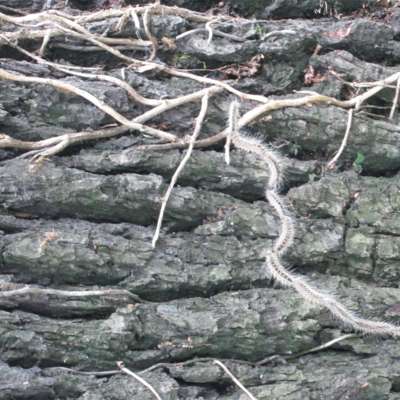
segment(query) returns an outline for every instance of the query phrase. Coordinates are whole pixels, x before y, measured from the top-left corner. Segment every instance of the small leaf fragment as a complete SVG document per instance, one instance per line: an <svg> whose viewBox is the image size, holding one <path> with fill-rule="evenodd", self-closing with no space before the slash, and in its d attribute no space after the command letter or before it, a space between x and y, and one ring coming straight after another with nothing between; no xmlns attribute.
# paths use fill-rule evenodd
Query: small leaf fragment
<svg viewBox="0 0 400 400"><path fill-rule="evenodd" d="M360 154L362 153L357 153L357 157L355 161L354 160L354 164L358 165L362 163L365 159L364 155Z"/></svg>

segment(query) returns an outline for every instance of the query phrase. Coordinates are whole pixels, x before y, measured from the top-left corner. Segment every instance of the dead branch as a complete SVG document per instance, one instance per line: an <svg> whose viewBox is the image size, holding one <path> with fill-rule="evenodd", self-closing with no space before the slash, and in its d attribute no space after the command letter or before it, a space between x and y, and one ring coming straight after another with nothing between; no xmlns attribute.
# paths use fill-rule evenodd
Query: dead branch
<svg viewBox="0 0 400 400"><path fill-rule="evenodd" d="M152 52L148 60L148 61L152 61L155 57L157 50L158 46L158 42L156 38L152 36L151 32L149 28L149 9L152 7L150 6L148 7L147 7L145 12L143 16L143 23L145 31L147 36L151 42L152 46Z"/></svg>
<svg viewBox="0 0 400 400"><path fill-rule="evenodd" d="M238 121L238 129L239 129L247 125L258 117L267 112L290 107L297 107L305 105L312 105L315 103L325 103L345 109L359 106L366 100L385 88L384 84L396 81L400 78L400 73L396 73L383 80L380 84L366 92L349 100L338 100L329 96L321 95L315 92L303 91L299 91L296 93L309 93L311 95L294 99L288 99L270 100L265 104L256 107L242 116ZM228 133L229 129L227 128L217 134L206 139L200 140L195 143L195 148L203 148L219 142L225 138ZM156 150L164 150L178 148L188 148L188 143L177 142L163 145L153 145L145 146L145 148Z"/></svg>
<svg viewBox="0 0 400 400"><path fill-rule="evenodd" d="M325 169L327 171L333 168L344 150L346 146L349 136L351 128L353 112L353 109L351 109L350 108L348 117L347 128L341 146L336 154L333 159L326 164Z"/></svg>
<svg viewBox="0 0 400 400"><path fill-rule="evenodd" d="M390 114L389 118L390 120L393 119L394 114L398 101L400 90L400 77L397 81L395 97L394 98L393 103Z"/></svg>
<svg viewBox="0 0 400 400"><path fill-rule="evenodd" d="M86 99L103 111L111 116L122 124L128 127L168 141L178 141L179 139L175 135L165 132L134 122L128 120L112 108L89 93L70 84L59 81L59 80L35 77L28 77L11 74L3 70L0 70L0 78L7 80L32 83L36 83L49 84L53 86L61 92L76 94Z"/></svg>
<svg viewBox="0 0 400 400"><path fill-rule="evenodd" d="M208 107L208 102L210 93L207 89L202 99L202 105L200 113L196 121L196 125L189 144L189 148L185 156L178 167L173 176L170 184L165 195L164 195L159 216L156 230L152 242L152 248L154 249L159 236L160 231L163 217L168 200L174 186L178 178L182 172L184 168L190 157L193 150L194 144L201 130L206 114Z"/></svg>
<svg viewBox="0 0 400 400"><path fill-rule="evenodd" d="M246 395L250 400L257 400L240 382L229 370L223 363L217 360L214 360L213 363L219 365L224 371L233 381Z"/></svg>
<svg viewBox="0 0 400 400"><path fill-rule="evenodd" d="M102 290L80 291L71 291L52 289L48 289L32 287L28 285L13 284L8 282L0 281L0 297L13 297L28 294L54 295L66 297L82 297L95 296L114 295L112 294L121 295L125 295L133 299L137 302L141 303L152 304L144 300L140 299L140 297L126 290L122 289L106 289Z"/></svg>
<svg viewBox="0 0 400 400"><path fill-rule="evenodd" d="M125 373L133 377L149 389L154 395L158 400L162 400L161 398L152 386L142 378L128 369L124 367L123 368L123 363L121 361L116 363L119 368Z"/></svg>

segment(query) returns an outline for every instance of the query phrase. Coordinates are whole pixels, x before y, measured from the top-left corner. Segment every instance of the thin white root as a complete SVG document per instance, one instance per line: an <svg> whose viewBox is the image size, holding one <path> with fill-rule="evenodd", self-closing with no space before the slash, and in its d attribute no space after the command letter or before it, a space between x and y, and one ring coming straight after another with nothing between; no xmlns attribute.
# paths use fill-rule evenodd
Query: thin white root
<svg viewBox="0 0 400 400"><path fill-rule="evenodd" d="M210 92L209 90L206 90L202 100L202 107L196 122L196 126L193 134L190 141L190 145L186 154L174 174L172 178L169 186L166 193L163 198L160 212L156 229L155 234L152 241L152 247L154 250L157 240L158 240L164 214L167 202L174 186L178 178L182 172L184 168L190 157L194 147L194 144L199 134L205 118L208 107L208 103Z"/></svg>
<svg viewBox="0 0 400 400"><path fill-rule="evenodd" d="M229 370L223 363L217 360L214 360L213 363L219 365L224 371L233 381L239 388L243 390L243 391L247 396L250 400L257 400L240 382Z"/></svg>
<svg viewBox="0 0 400 400"><path fill-rule="evenodd" d="M124 372L129 375L133 377L149 389L154 395L158 400L162 400L161 398L152 386L142 378L128 369L124 367L123 366L121 361L116 363L119 368Z"/></svg>
<svg viewBox="0 0 400 400"><path fill-rule="evenodd" d="M337 161L346 147L350 132L352 123L353 109L350 109L349 112L348 116L348 120L346 132L340 148L333 159L325 166L325 170L327 170L332 169L335 165Z"/></svg>
<svg viewBox="0 0 400 400"><path fill-rule="evenodd" d="M391 120L393 119L394 113L398 102L400 90L400 77L397 81L397 83L395 95L389 118Z"/></svg>
<svg viewBox="0 0 400 400"><path fill-rule="evenodd" d="M53 289L45 288L38 288L23 284L17 284L8 282L0 281L0 297L12 297L27 294L52 295L67 297L87 297L92 296L117 295L125 295L133 299L138 302L143 303L149 303L146 301L142 300L136 295L124 289L107 289L87 291L70 291Z"/></svg>

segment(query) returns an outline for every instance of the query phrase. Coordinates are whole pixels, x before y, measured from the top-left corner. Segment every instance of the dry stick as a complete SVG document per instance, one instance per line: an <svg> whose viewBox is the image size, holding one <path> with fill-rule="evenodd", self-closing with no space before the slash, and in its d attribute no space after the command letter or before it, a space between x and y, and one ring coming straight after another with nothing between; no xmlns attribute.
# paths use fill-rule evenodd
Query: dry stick
<svg viewBox="0 0 400 400"><path fill-rule="evenodd" d="M214 360L213 363L219 365L225 372L225 373L229 375L230 377L239 388L243 390L250 400L257 400L240 382L239 380L234 377L234 376L225 365L221 362L217 360Z"/></svg>
<svg viewBox="0 0 400 400"><path fill-rule="evenodd" d="M13 12L17 14L20 14L26 16L24 15L28 15L28 13L20 10L14 9L14 8L2 5L0 5L0 8L5 10L8 11Z"/></svg>
<svg viewBox="0 0 400 400"><path fill-rule="evenodd" d="M2 38L6 41L8 45L18 50L33 59L37 61L38 63L47 65L52 66L56 68L64 68L70 70L70 69L87 70L92 71L100 70L103 68L97 67L95 68L85 67L66 65L50 62L41 58L41 57L37 56L32 53L27 51L11 41L3 35L0 35L0 38Z"/></svg>
<svg viewBox="0 0 400 400"><path fill-rule="evenodd" d="M44 54L46 47L48 44L50 40L52 33L52 29L48 29L45 36L44 36L43 40L42 45L39 51L39 55L42 56Z"/></svg>
<svg viewBox="0 0 400 400"><path fill-rule="evenodd" d="M353 109L350 109L348 115L349 113L348 117L347 128L341 146L333 159L326 164L325 169L327 171L335 166L337 161L346 147L350 132L352 123Z"/></svg>
<svg viewBox="0 0 400 400"><path fill-rule="evenodd" d="M216 36L227 38L238 42L244 42L248 41L248 39L234 35L229 34L213 29L213 34ZM207 33L208 31L207 29L203 28L197 28L199 29L194 29L183 33L175 37L175 40L179 40L187 36L197 33Z"/></svg>
<svg viewBox="0 0 400 400"><path fill-rule="evenodd" d="M269 99L264 96L247 94L236 89L235 89L225 82L221 82L217 80L205 77L198 76L190 73L177 70L158 64L152 63L154 67L164 72L168 73L172 75L181 77L197 81L203 83L213 85L217 85L222 87L228 91L234 94L244 101L255 101L261 103L268 103Z"/></svg>
<svg viewBox="0 0 400 400"><path fill-rule="evenodd" d="M291 30L281 30L279 31L273 31L268 33L261 37L261 40L265 40L270 37L282 34L286 35L287 34L297 34L298 32Z"/></svg>
<svg viewBox="0 0 400 400"><path fill-rule="evenodd" d="M226 83L216 80L208 78L197 76L186 72L182 72L159 64L148 61L140 61L124 55L117 50L99 41L97 37L76 23L65 19L53 16L47 16L48 19L56 20L57 21L66 24L83 33L80 34L65 28L61 28L69 33L78 37L85 38L94 43L118 57L125 60L138 64L151 66L164 72L177 76L183 77L201 82L203 83L220 86L240 97L243 100L254 100L263 103L267 103L269 100L264 96L247 94L235 89Z"/></svg>
<svg viewBox="0 0 400 400"><path fill-rule="evenodd" d="M126 25L129 19L129 16L126 12L125 14L121 16L118 22L115 27L115 31L117 32L121 32L122 30Z"/></svg>
<svg viewBox="0 0 400 400"><path fill-rule="evenodd" d="M135 100L145 105L152 106L158 106L164 103L166 101L160 100L143 98L137 91L132 88L132 86L120 79L107 75L93 74L89 74L71 71L60 66L56 68L59 70L69 74L88 78L97 80L110 82L126 90L131 97Z"/></svg>
<svg viewBox="0 0 400 400"><path fill-rule="evenodd" d="M358 335L353 333L354 334L348 334L332 340L331 341L324 344L308 350L295 354L296 355L285 356L281 357L287 360L289 360L297 358L310 353L326 349L334 344L347 339L352 338L358 337Z"/></svg>
<svg viewBox="0 0 400 400"><path fill-rule="evenodd" d="M9 297L21 295L26 294L42 294L55 295L67 297L78 297L95 296L99 296L113 294L123 294L128 296L138 302L142 303L151 304L150 302L145 301L141 299L136 295L126 290L122 289L106 289L102 290L82 291L71 291L51 289L36 288L28 286L13 290L0 291L0 297ZM0 281L0 287L3 285Z"/></svg>
<svg viewBox="0 0 400 400"><path fill-rule="evenodd" d="M123 126L118 126L120 127L106 129L102 129L94 131L86 131L75 133L66 134L59 136L35 142L26 142L15 139L7 135L3 134L0 135L0 148L5 148L10 147L29 150L36 150L49 148L65 142L66 139L70 144L87 140L108 138L127 132L130 128Z"/></svg>
<svg viewBox="0 0 400 400"><path fill-rule="evenodd" d="M200 112L198 117L196 121L196 125L190 141L189 147L187 152L174 174L171 180L170 184L166 193L163 198L160 212L156 229L155 234L152 241L152 248L154 249L159 236L160 231L163 217L168 199L177 180L184 168L186 164L190 157L193 150L194 144L199 134L205 118L208 107L209 91L207 90L202 99L202 103Z"/></svg>
<svg viewBox="0 0 400 400"><path fill-rule="evenodd" d="M43 149L43 151L35 155L30 162L32 165L28 168L31 172L35 172L39 166L35 164L43 157L48 157L56 154L72 144L86 140L112 137L126 132L129 128L123 126L105 130L100 130L89 132L85 132L73 133L51 138L36 142L26 142L14 139L4 134L0 135L0 148L12 147L29 150L34 150ZM204 96L206 90L211 94L218 93L224 89L215 86L208 89L204 89L195 93L175 99L164 101L162 105L133 119L133 122L144 122L166 110L199 98ZM80 75L87 75L85 74L77 74ZM27 154L23 156L26 158Z"/></svg>
<svg viewBox="0 0 400 400"><path fill-rule="evenodd" d="M116 49L105 44L98 36L92 34L75 22L53 15L44 14L43 18L55 21L71 27L79 32L73 31L70 29L58 26L60 29L74 36L88 40L119 58L123 59L138 65L144 65L152 67L173 75L195 80L202 83L220 86L238 96L243 100L252 100L263 103L267 103L269 101L265 96L257 95L250 95L233 88L227 83L212 79L195 75L185 72L180 71L155 63L148 61L142 61L126 56Z"/></svg>
<svg viewBox="0 0 400 400"><path fill-rule="evenodd" d="M194 80L202 83L219 86L231 92L239 97L243 100L251 100L263 103L267 103L269 100L264 96L247 94L231 87L229 84L217 80L199 76L187 72L183 72L163 65L148 61L141 61L124 55L114 48L98 41L93 35L86 37L82 34L77 33L66 28L61 28L72 35L86 39L96 44L100 47L120 58L134 63L138 65L143 65L168 73L172 75Z"/></svg>
<svg viewBox="0 0 400 400"><path fill-rule="evenodd" d="M51 44L50 47L52 48L56 47L74 51L81 52L98 52L103 49L97 46L75 45L70 45L56 42L56 43ZM134 45L116 45L118 46L113 46L113 48L119 51L120 51L143 50Z"/></svg>
<svg viewBox="0 0 400 400"><path fill-rule="evenodd" d="M158 64L148 61L140 61L130 57L126 56L114 48L106 45L107 44L101 42L93 35L78 25L80 31L84 31L87 35L87 36L77 33L66 28L61 28L72 35L86 39L98 45L98 46L120 58L140 65L146 65L160 70L161 71L177 76L190 79L207 84L220 86L238 96L243 100L253 100L262 103L267 103L269 100L264 96L246 94L232 87L225 82L221 82L215 79L206 78L188 73L189 72L183 72ZM68 21L71 26L75 27L78 24ZM65 22L62 18L58 18L57 21Z"/></svg>
<svg viewBox="0 0 400 400"><path fill-rule="evenodd" d="M205 14L174 6L156 5L154 4L148 12L153 15L155 14L168 15L180 16L187 20L198 22L208 22L214 20L216 16L206 16ZM143 6L141 7L128 7L124 9L117 9L101 11L83 16L73 17L77 23L83 23L112 18L119 17L128 12L129 13L132 9L138 14L143 14L149 6ZM233 17L225 16L221 16L221 21L226 21L233 20Z"/></svg>
<svg viewBox="0 0 400 400"><path fill-rule="evenodd" d="M70 71L68 66L62 66L58 64L48 62L37 56L23 49L17 45L12 45L14 47L35 60L40 63L49 64L63 72L73 75L110 82L125 89L132 98L143 104L151 106L160 106L132 120L135 122L141 123L146 121L149 119L154 117L164 111L197 99L203 97L206 89L184 96L175 99L165 100L148 99L143 97L127 83L117 78L108 75L90 74ZM224 89L223 88L215 86L208 89L212 94L220 92Z"/></svg>
<svg viewBox="0 0 400 400"><path fill-rule="evenodd" d="M194 100L203 97L206 90L209 90L210 94L222 92L223 88L215 86L208 89L204 89L194 93L174 99L166 100L162 100L148 99L143 97L128 84L120 79L108 75L90 74L82 73L68 70L69 66L62 66L58 64L49 62L25 50L19 46L9 43L15 48L42 64L50 65L55 68L66 73L73 75L106 81L110 82L125 89L129 95L139 102L146 105L159 106L133 119L133 122L143 123L144 122L167 110ZM38 147L33 147L35 142L28 142L14 141L16 147L30 149L47 147L50 145L48 141L40 141ZM67 135L70 142L65 146L80 140L75 140L73 136L78 134L68 134L53 139L58 143L65 140ZM0 147L12 147L11 143L14 139L7 136L7 138L10 143L0 142ZM93 138L97 138L95 132L93 132ZM3 139L6 138L3 134ZM87 138L81 140L87 140L88 136ZM53 141L51 144L55 144Z"/></svg>
<svg viewBox="0 0 400 400"><path fill-rule="evenodd" d="M63 72L73 75L110 82L125 89L132 98L143 104L151 106L162 106L162 107L154 109L132 120L136 122L142 123L164 111L190 101L196 100L204 95L204 90L185 96L176 99L166 100L147 99L142 96L127 83L117 78L107 75L89 74L71 71L69 70L69 66L65 66L49 62L25 50L19 46L10 43L10 45L37 61L39 63L49 65ZM223 90L223 88L214 86L209 89L211 93L217 93Z"/></svg>
<svg viewBox="0 0 400 400"><path fill-rule="evenodd" d="M313 348L293 355L282 355L284 356L276 355L270 356L262 360L255 363L247 361L234 359L222 359L222 361L254 366L260 366L277 358L285 359L286 360L293 359L314 352L327 349L334 344L347 339L359 337L357 334L347 334L345 335ZM139 372L140 374L162 368L170 368L179 366L180 367L200 362L216 362L215 358L209 357L205 357L201 358L196 358L182 362L170 363L157 363L146 369ZM86 372L64 367L50 367L44 369L47 370L58 369L77 374L84 375L90 375L103 376L119 374L122 372L118 370L91 372Z"/></svg>
<svg viewBox="0 0 400 400"><path fill-rule="evenodd" d="M208 35L207 46L209 46L212 40L213 34L213 30L211 26L215 21L210 21L206 23L205 28L208 32Z"/></svg>
<svg viewBox="0 0 400 400"><path fill-rule="evenodd" d="M313 349L303 351L299 353L297 353L293 355L282 355L284 356L274 355L266 358L256 363L255 365L262 365L277 358L281 358L285 360L289 360L297 358L310 353L315 352L326 349L334 344L347 339L351 338L360 337L356 334L352 333L353 334L347 334L316 347L312 348Z"/></svg>
<svg viewBox="0 0 400 400"><path fill-rule="evenodd" d="M211 95L223 91L223 88L216 86L212 86L214 87L207 88L191 94L174 99L164 100L162 104L156 107L133 119L132 121L140 123L144 123L146 121L167 110L201 98L203 98L207 91Z"/></svg>
<svg viewBox="0 0 400 400"><path fill-rule="evenodd" d="M122 45L124 44L133 46L134 49L141 50L146 50L152 45L151 41L145 41L137 39L129 38L111 38L95 35L94 35L89 32L89 36L96 38L99 42L114 45ZM3 36L10 40L33 39L46 37L49 33L48 34L49 28L39 30L27 30L23 32L3 32ZM55 37L60 36L65 34L61 28L51 28L51 33L49 37ZM17 25L21 25L12 20L14 19L10 17L7 20ZM65 18L58 17L56 21L65 21ZM88 37L74 35L83 39L89 40ZM4 14L0 13L0 19L6 19L3 18ZM23 25L24 27L29 28L33 28L33 26ZM83 27L83 34L85 35L86 31ZM47 21L43 23L48 24Z"/></svg>
<svg viewBox="0 0 400 400"><path fill-rule="evenodd" d="M49 368L44 368L44 370L57 370L64 371L72 373L79 375L89 376L93 375L98 376L107 376L119 374L123 374L124 373L120 370L102 371L90 371L90 372L75 370L71 368L63 367L47 367Z"/></svg>
<svg viewBox="0 0 400 400"><path fill-rule="evenodd" d="M165 140L174 142L180 140L175 135L165 132L134 122L128 120L112 108L89 93L72 85L52 79L32 77L28 77L12 74L0 69L0 78L7 80L24 82L35 83L49 84L53 86L61 92L72 93L80 96L86 99L103 111L111 116L122 124L130 128Z"/></svg>
<svg viewBox="0 0 400 400"><path fill-rule="evenodd" d="M62 68L57 68L62 71L74 75L111 82L125 89L134 99L143 104L148 105L158 106L133 119L132 122L142 123L154 117L167 110L201 98L204 96L205 91L209 90L212 94L221 92L224 89L216 86L214 86L208 89L204 89L194 93L174 99L162 100L148 99L143 97L138 93L127 83L117 78L106 75L99 75L71 72Z"/></svg>
<svg viewBox="0 0 400 400"><path fill-rule="evenodd" d="M389 118L390 120L393 119L394 114L398 101L400 90L400 77L397 81L396 91L395 96Z"/></svg>
<svg viewBox="0 0 400 400"><path fill-rule="evenodd" d="M73 30L65 27L56 23L54 25L69 35L74 36L83 40L87 40L93 43L99 47L111 53L117 57L131 62L134 60L138 62L137 60L130 57L124 55L118 50L114 47L109 46L106 42L110 44L115 44L115 39L109 38L109 40L105 40L101 37L89 33L89 35L85 33L80 33ZM146 46L140 50L146 50L149 48ZM125 41L128 39L121 39ZM130 44L129 42L125 44Z"/></svg>
<svg viewBox="0 0 400 400"><path fill-rule="evenodd" d="M120 361L116 363L119 368L125 373L133 377L149 389L155 396L158 400L162 400L153 387L142 378L128 369L124 367L123 366L121 361Z"/></svg>
<svg viewBox="0 0 400 400"><path fill-rule="evenodd" d="M131 8L130 13L129 13L133 20L134 21L135 27L138 30L140 30L140 21L137 14L133 8L132 10Z"/></svg>
<svg viewBox="0 0 400 400"><path fill-rule="evenodd" d="M310 105L321 102L327 103L345 109L356 106L360 104L380 91L385 88L384 84L396 81L400 78L400 72L387 78L368 91L352 99L343 101L313 92L311 96L306 96L295 99L270 100L265 104L256 107L242 116L238 122L238 127L239 129L245 126L261 115L267 112L289 107L298 107L304 105ZM227 128L213 136L196 142L194 147L199 148L206 147L216 143L222 140L227 136L229 129ZM187 143L179 142L162 145L149 145L144 147L154 150L162 150L180 148L182 149L188 147Z"/></svg>
<svg viewBox="0 0 400 400"><path fill-rule="evenodd" d="M223 88L215 86L208 89L204 89L198 92L175 99L167 100L159 100L147 99L143 97L138 93L127 83L117 78L106 75L97 75L81 73L68 70L69 66L63 67L58 64L48 62L16 45L9 43L14 47L23 53L34 59L39 63L50 65L66 73L74 75L102 80L111 82L123 88L136 100L147 105L160 105L136 118L132 121L142 123L169 109L197 99L204 96L205 91L208 90L212 94L222 92ZM50 148L40 155L37 155L33 161L40 157L53 155L62 150L69 145L79 141L103 137L111 137L126 132L127 128L121 127L110 131L95 131L88 134L87 132L81 133L69 134L37 142L24 142L17 140L5 135L0 136L0 147L14 147L28 149L37 149L46 148L52 145L57 147Z"/></svg>
<svg viewBox="0 0 400 400"><path fill-rule="evenodd" d="M158 42L156 38L152 36L151 32L148 25L149 24L149 20L148 16L149 12L149 8L152 6L148 6L150 7L147 7L143 17L143 23L146 35L148 37L152 44L152 52L148 60L148 61L152 61L155 57L157 52Z"/></svg>

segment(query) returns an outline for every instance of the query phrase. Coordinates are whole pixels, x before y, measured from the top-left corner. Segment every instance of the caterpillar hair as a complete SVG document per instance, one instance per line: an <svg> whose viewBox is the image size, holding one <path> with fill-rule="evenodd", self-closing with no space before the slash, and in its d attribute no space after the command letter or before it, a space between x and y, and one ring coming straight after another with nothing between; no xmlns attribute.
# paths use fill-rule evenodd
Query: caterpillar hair
<svg viewBox="0 0 400 400"><path fill-rule="evenodd" d="M282 183L284 174L284 161L280 155L269 146L265 145L259 138L245 135L239 131L237 125L239 103L231 103L229 118L230 128L228 137L237 148L258 155L266 162L269 172L269 179L265 195L267 200L275 210L281 222L281 232L274 244L273 249L267 250L265 266L267 275L286 287L293 287L301 297L315 304L326 307L336 317L354 330L365 334L388 335L395 336L400 334L400 328L388 322L372 320L360 317L336 300L332 295L325 293L309 283L305 278L288 270L279 258L291 247L294 241L294 225L284 198L279 193L279 189Z"/></svg>
<svg viewBox="0 0 400 400"><path fill-rule="evenodd" d="M283 254L290 248L293 243L294 239L294 225L292 220L289 216L284 216L281 221L282 225L282 229L281 233L279 237L276 241L274 247L274 251L279 255Z"/></svg>

